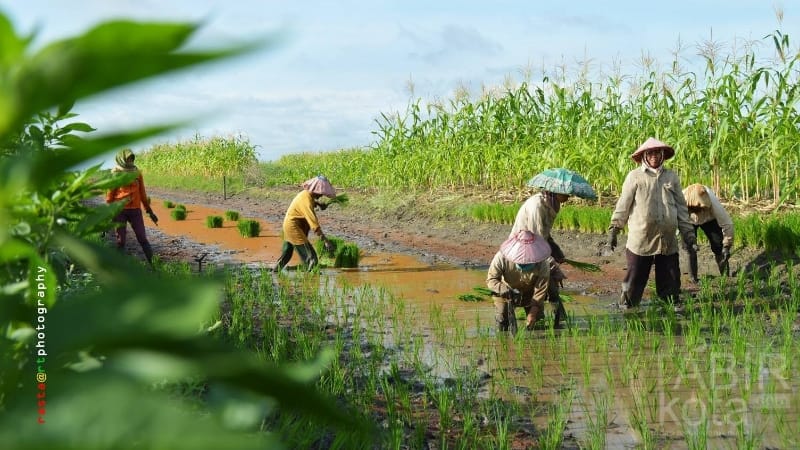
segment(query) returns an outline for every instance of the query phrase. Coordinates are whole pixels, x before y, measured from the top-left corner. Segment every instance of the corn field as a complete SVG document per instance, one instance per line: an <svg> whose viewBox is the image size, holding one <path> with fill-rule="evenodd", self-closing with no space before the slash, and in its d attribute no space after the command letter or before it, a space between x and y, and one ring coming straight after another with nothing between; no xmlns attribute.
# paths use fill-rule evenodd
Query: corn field
<svg viewBox="0 0 800 450"><path fill-rule="evenodd" d="M789 36L777 30L763 40L724 56L711 43L703 54L704 68L697 73L684 70L677 55L667 71L659 71L653 61L644 62L641 75L616 74L594 82L586 76L575 82L545 78L539 83L522 82L498 92L487 91L476 100L461 92L447 102L411 101L404 113L384 114L377 120L376 141L368 149L350 149L332 153L288 155L275 162L289 182L323 172L342 186L366 186L433 189L475 188L493 190L517 189L536 173L550 167L566 167L577 171L589 179L601 197L616 196L627 172L635 166L628 156L650 135L675 147L676 155L667 165L678 171L684 185L699 182L712 186L723 198L735 198L743 202L769 201L774 205L799 199L794 177L799 168L800 140L798 105L798 53L790 44Z"/></svg>

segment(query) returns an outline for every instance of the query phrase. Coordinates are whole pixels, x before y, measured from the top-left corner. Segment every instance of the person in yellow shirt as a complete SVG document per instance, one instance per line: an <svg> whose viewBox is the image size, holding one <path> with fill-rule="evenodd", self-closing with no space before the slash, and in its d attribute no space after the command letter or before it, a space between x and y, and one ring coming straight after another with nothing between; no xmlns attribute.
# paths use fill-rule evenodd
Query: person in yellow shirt
<svg viewBox="0 0 800 450"><path fill-rule="evenodd" d="M120 213L113 220L121 224L116 227L116 245L119 250L124 249L127 232L127 224L130 223L137 240L141 246L148 263L152 265L153 251L146 235L144 222L141 208L143 207L152 220L157 223L158 219L150 208L149 199L146 193L143 177L135 163L135 154L129 149L124 149L117 153L115 160L116 165L111 172L134 172L138 175L130 184L109 190L106 194L106 203L111 203L119 201L126 201L125 205Z"/></svg>
<svg viewBox="0 0 800 450"><path fill-rule="evenodd" d="M324 195L330 198L336 197L336 191L326 177L320 175L303 183L304 190L297 194L289 206L283 221L283 236L284 240L281 253L274 270L279 271L283 269L291 259L296 249L309 272L318 264L318 256L308 238L309 231L314 231L320 239L324 241L325 247L329 249L332 245L323 232L314 210L317 205L324 209L324 204L320 204L316 201Z"/></svg>

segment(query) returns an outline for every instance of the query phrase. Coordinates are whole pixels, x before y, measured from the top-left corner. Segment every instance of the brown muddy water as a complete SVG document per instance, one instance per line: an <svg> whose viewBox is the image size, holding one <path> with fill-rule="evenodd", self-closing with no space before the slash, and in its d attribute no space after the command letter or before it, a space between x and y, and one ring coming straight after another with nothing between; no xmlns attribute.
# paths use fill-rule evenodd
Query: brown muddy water
<svg viewBox="0 0 800 450"><path fill-rule="evenodd" d="M574 322L569 330L538 329L515 337L494 335L494 311L491 302L466 302L458 299L458 295L472 293L474 287L485 286L486 268L467 269L445 265L431 265L409 255L364 252L358 269L322 269L326 282L341 287L373 286L401 299L417 330L425 341L423 358L442 379L458 375L459 371L474 370L487 375L483 394L535 405L531 420L539 430L546 429L554 416L563 415L568 440L584 448L800 448L798 356L755 348L707 348L705 340L683 329L637 330L637 317L608 308L605 300L568 291L566 307ZM184 236L198 243L215 245L230 252L231 259L257 267L273 267L281 248L280 224L261 221L261 235L250 239L240 236L234 223L226 220L222 229L210 229L205 226L206 215L225 215L223 211L187 204L188 218L184 221L174 221L158 199L152 205L160 219L158 230L169 236ZM299 258L295 255L290 265L299 264ZM651 311L650 320L662 313ZM387 343L391 344L391 333L387 329Z"/></svg>

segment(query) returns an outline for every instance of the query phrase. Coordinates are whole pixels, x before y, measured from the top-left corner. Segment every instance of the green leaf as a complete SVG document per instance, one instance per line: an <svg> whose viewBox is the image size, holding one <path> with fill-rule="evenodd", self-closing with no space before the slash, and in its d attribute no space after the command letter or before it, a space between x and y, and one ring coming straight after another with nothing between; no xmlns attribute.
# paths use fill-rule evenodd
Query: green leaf
<svg viewBox="0 0 800 450"><path fill-rule="evenodd" d="M280 442L269 433L244 433L226 428L211 416L200 412L162 392L141 387L123 377L104 371L76 374L50 369L47 373L44 424L37 423L36 392L34 385L20 394L0 425L0 440L5 447L21 450L47 448L73 449L126 448L175 449L221 448L230 449L282 448Z"/></svg>

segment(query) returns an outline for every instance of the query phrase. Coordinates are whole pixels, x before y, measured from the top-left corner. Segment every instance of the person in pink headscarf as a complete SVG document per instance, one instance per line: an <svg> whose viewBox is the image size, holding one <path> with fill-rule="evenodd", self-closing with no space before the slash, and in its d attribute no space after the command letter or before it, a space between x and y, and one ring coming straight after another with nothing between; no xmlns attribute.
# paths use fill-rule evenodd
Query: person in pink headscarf
<svg viewBox="0 0 800 450"><path fill-rule="evenodd" d="M550 277L550 266L547 260L551 253L551 247L543 237L527 230L520 230L512 235L503 243L491 262L487 276L487 286L493 293L493 301L495 306L497 330L517 332L517 327L514 309L519 306L523 307L527 313L526 324L527 329L532 329L543 308L548 295L548 284Z"/></svg>
<svg viewBox="0 0 800 450"><path fill-rule="evenodd" d="M281 253L274 270L281 271L291 259L296 249L309 272L318 265L318 256L308 238L308 233L313 230L324 243L327 249L333 246L323 232L315 212L315 207L320 206L323 210L325 205L317 202L323 195L332 198L336 196L336 191L326 177L320 175L302 183L303 191L297 194L289 206L285 215L283 223L283 236L284 240Z"/></svg>

